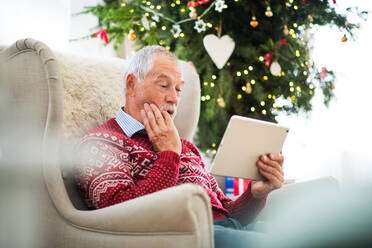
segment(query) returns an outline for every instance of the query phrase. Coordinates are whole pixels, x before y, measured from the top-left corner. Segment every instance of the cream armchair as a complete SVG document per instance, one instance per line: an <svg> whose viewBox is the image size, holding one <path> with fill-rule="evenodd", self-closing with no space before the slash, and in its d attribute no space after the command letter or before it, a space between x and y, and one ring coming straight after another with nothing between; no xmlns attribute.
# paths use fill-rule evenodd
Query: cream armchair
<svg viewBox="0 0 372 248"><path fill-rule="evenodd" d="M212 217L209 198L202 188L194 185L184 185L168 189L113 206L98 210L87 210L81 201L76 189L71 169L74 140L89 128L96 126L115 116L118 109L123 103L122 84L122 75L126 62L120 59L103 59L83 58L54 53L44 43L31 39L23 39L0 52L0 117L0 186L1 198L0 209L1 213L0 236L2 247L111 247L213 247ZM196 127L199 114L200 89L198 76L193 68L185 62L181 62L185 81L185 87L175 122L182 137L191 139Z"/></svg>

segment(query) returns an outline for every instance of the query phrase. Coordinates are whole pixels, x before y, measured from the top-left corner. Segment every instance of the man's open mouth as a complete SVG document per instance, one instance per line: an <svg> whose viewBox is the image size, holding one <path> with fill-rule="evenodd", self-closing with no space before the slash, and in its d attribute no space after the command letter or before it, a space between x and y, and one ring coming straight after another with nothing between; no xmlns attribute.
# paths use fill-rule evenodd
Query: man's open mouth
<svg viewBox="0 0 372 248"><path fill-rule="evenodd" d="M173 119L173 117L176 113L177 110L176 107L170 104L166 104L159 109L162 111L166 111Z"/></svg>

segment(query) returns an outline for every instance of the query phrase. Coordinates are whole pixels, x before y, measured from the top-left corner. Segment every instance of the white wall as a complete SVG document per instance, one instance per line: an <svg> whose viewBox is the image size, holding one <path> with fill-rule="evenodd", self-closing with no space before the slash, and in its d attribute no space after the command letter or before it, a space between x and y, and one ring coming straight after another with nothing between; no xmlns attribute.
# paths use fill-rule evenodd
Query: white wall
<svg viewBox="0 0 372 248"><path fill-rule="evenodd" d="M53 49L63 50L68 48L68 42L71 11L71 4L69 0L23 0L7 1L5 0L0 2L0 28L1 32L0 37L0 45L5 46L13 44L18 39L30 37L40 40L47 44Z"/></svg>
<svg viewBox="0 0 372 248"><path fill-rule="evenodd" d="M54 50L87 56L98 56L112 57L116 55L111 44L106 46L104 42L98 38L92 39L81 40L70 42L70 40L87 36L96 32L97 18L92 15L86 15L72 16L72 14L82 11L84 6L96 5L100 0L23 0L5 1L0 1L0 46L7 46L13 44L16 40L30 37L42 41Z"/></svg>
<svg viewBox="0 0 372 248"><path fill-rule="evenodd" d="M116 53L113 48L113 46L110 42L107 46L102 39L96 38L90 38L88 39L82 39L75 41L69 42L68 52L72 53L76 55L88 56L99 57L116 57ZM97 27L98 22L97 18L91 14L85 14L81 15L75 15L71 17L69 39L78 39L82 37L89 36L97 31L96 25ZM84 10L84 6L93 6L102 1L98 0L76 0L71 2L71 13L74 14L78 13Z"/></svg>
<svg viewBox="0 0 372 248"><path fill-rule="evenodd" d="M370 47L372 43L372 21L370 17L367 22L362 24L361 28L357 32L357 41L341 42L342 33L335 29L319 28L315 35L313 58L316 64L320 67L325 66L336 73L335 91L336 99L332 101L329 108L322 105L321 97L315 97L313 104L314 108L309 119L302 117L292 117L282 116L277 120L292 127L283 151L286 156L286 171L287 177L296 179L300 181L325 176L334 176L343 184L372 183L372 155L369 155L372 147L371 115L372 111L371 98L372 94L371 61L372 53ZM362 10L372 10L372 3L368 1L336 1L343 7L350 5L357 5Z"/></svg>

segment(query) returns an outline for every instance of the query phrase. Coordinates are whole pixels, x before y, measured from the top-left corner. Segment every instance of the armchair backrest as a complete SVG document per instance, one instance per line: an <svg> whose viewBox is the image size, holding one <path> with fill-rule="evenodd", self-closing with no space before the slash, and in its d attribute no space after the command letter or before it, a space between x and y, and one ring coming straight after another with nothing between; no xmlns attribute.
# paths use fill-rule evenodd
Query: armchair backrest
<svg viewBox="0 0 372 248"><path fill-rule="evenodd" d="M15 124L23 124L16 122L25 118L17 118L17 114L21 115L28 114L27 126L32 126L33 137L37 137L38 143L34 147L44 148L50 156L39 162L43 162L46 185L53 202L59 211L66 211L73 206L79 209L85 208L76 189L72 167L73 160L71 156L74 144L81 136L86 131L105 122L110 118L115 117L118 110L124 103L123 86L123 74L125 66L125 61L118 58L98 58L78 57L66 54L54 53L43 43L32 39L18 40L15 44L1 52L1 57L7 68L6 78L1 85L9 93L7 102L13 111L4 108L4 112L11 112L15 113ZM187 63L181 61L185 85L181 98L175 122L181 137L190 140L194 134L199 116L200 98L200 88L198 75L193 67ZM59 153L59 160L55 160L55 155ZM28 130L20 130L19 134Z"/></svg>

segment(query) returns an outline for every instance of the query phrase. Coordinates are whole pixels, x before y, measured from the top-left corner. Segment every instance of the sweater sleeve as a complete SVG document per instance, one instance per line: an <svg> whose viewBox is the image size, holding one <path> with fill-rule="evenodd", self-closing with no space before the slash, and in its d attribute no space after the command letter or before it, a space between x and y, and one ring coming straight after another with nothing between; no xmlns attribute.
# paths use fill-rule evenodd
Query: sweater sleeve
<svg viewBox="0 0 372 248"><path fill-rule="evenodd" d="M148 194L176 185L178 178L180 160L180 156L176 153L171 151L164 151L158 154L157 159L152 163L147 159L148 165L144 166L139 166L132 163L129 156L129 152L116 144L99 140L89 140L79 147L79 151L81 155L77 166L76 167L77 183L89 207L94 208L101 208L116 204Z"/></svg>
<svg viewBox="0 0 372 248"><path fill-rule="evenodd" d="M234 200L224 195L223 191L217 186L216 191L218 197L225 209L227 209L231 216L239 221L242 225L246 225L252 222L257 216L264 207L266 203L266 197L260 199L256 199L251 192L251 180L245 192L236 199Z"/></svg>
<svg viewBox="0 0 372 248"><path fill-rule="evenodd" d="M251 181L249 184L245 192L238 198L234 200L226 196L219 187L214 176L209 173L209 179L213 186L212 189L216 194L218 199L222 204L223 207L229 212L230 216L238 220L242 225L246 225L252 222L264 207L266 203L266 197L259 199L254 198L251 192ZM196 147L190 142L186 142L189 148L202 160L200 153ZM201 161L203 167L205 165Z"/></svg>

